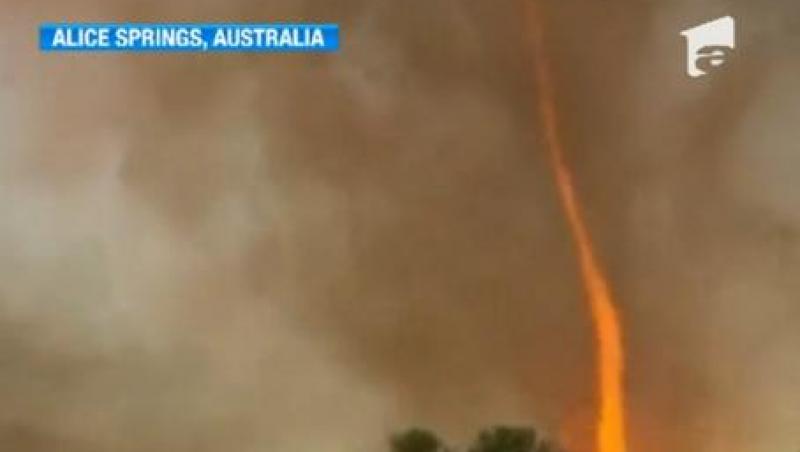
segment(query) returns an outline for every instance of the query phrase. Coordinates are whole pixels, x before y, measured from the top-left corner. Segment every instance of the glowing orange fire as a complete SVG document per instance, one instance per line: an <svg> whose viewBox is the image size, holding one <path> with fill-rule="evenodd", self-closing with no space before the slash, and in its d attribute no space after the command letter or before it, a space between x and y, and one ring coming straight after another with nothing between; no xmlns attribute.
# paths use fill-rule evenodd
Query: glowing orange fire
<svg viewBox="0 0 800 452"><path fill-rule="evenodd" d="M620 323L607 280L595 254L590 234L583 216L576 192L571 171L565 157L564 145L561 141L555 102L555 93L549 61L545 50L542 19L533 2L529 1L536 67L539 113L541 118L544 141L549 150L560 198L578 254L580 271L595 327L598 367L599 412L597 422L596 452L626 452L624 398L622 384L624 360Z"/></svg>

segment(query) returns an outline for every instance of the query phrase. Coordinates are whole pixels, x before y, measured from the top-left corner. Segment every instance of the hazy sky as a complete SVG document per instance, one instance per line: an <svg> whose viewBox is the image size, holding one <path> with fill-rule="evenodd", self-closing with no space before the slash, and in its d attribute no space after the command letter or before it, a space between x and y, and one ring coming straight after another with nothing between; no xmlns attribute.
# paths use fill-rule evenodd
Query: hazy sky
<svg viewBox="0 0 800 452"><path fill-rule="evenodd" d="M579 452L590 452L593 405L592 335L570 243L537 130L530 32L521 1L272 0L268 1L0 1L0 405L0 449L34 451L378 452L387 433L411 424L430 425L461 444L488 423L530 423ZM792 451L800 447L800 281L800 189L795 184L800 155L796 142L800 111L800 4L793 1L636 1L542 0L564 134L588 218L624 314L632 451ZM35 48L38 22L61 21L321 21L342 23L343 51L334 55L42 55ZM712 77L692 81L685 74L683 29L730 13L739 21L739 49L727 66Z"/></svg>

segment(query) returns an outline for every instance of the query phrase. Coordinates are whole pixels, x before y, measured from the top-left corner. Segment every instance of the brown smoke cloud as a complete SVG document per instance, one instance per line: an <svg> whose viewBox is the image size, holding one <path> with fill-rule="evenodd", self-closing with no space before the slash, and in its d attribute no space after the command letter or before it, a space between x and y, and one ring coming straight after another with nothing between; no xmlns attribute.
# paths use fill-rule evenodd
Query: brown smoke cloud
<svg viewBox="0 0 800 452"><path fill-rule="evenodd" d="M531 51L520 2L254 1L46 1L35 4L0 0L0 364L0 448L18 451L246 451L379 451L386 433L409 424L430 425L463 442L480 426L500 422L533 423L578 449L591 441L592 383L591 330L545 155L537 145ZM798 7L791 3L626 1L613 3L565 0L545 2L565 133L587 214L624 311L629 356L632 450L744 451L796 449L800 381L797 288L799 191L793 186L798 112ZM334 56L41 55L36 51L35 28L39 22L65 20L332 21L344 26L344 51ZM686 79L679 30L726 13L740 19L740 50L730 67L707 80Z"/></svg>

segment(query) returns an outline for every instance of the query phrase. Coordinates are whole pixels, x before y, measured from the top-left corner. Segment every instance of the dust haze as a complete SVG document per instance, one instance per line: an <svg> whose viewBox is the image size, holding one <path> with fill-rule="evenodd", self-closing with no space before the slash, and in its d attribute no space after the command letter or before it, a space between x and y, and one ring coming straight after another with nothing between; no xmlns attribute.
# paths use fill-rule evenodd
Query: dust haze
<svg viewBox="0 0 800 452"><path fill-rule="evenodd" d="M478 427L503 422L532 424L576 452L589 452L592 441L593 385L592 336L569 239L537 132L532 50L522 2L343 0L199 1L0 1L0 404L0 448L17 451L383 451L386 434L408 425L427 425L464 444ZM800 112L800 5L790 1L633 1L543 0L565 138L588 217L622 309L626 333L631 450L728 452L795 450L800 446L800 303L800 190L795 186ZM36 48L36 26L42 21L322 21L342 24L344 49L337 55L42 55ZM729 13L739 20L739 49L724 70L698 81L685 77L682 29Z"/></svg>

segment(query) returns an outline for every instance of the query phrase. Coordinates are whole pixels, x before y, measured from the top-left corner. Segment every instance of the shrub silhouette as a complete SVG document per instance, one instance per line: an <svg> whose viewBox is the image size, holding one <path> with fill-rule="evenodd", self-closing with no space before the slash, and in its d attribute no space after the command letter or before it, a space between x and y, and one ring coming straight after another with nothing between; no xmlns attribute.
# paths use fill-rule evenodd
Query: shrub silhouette
<svg viewBox="0 0 800 452"><path fill-rule="evenodd" d="M471 452L561 452L562 450L550 443L539 438L535 430L531 428L503 426L497 426L492 428L481 431L471 446L465 450L460 448L456 449L448 447L434 432L419 428L413 428L392 436L390 442L392 452L454 452L458 451Z"/></svg>
<svg viewBox="0 0 800 452"><path fill-rule="evenodd" d="M392 452L444 452L443 442L433 433L423 429L413 428L393 436L390 441Z"/></svg>
<svg viewBox="0 0 800 452"><path fill-rule="evenodd" d="M551 446L547 443L539 440L534 429L502 426L498 426L481 432L473 445L468 452L555 452Z"/></svg>

